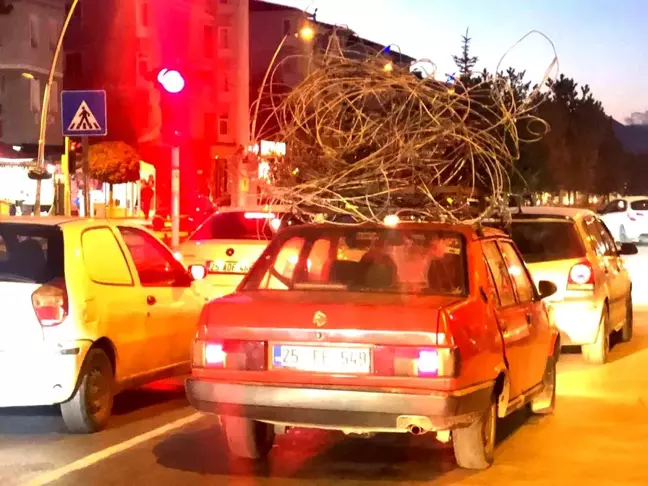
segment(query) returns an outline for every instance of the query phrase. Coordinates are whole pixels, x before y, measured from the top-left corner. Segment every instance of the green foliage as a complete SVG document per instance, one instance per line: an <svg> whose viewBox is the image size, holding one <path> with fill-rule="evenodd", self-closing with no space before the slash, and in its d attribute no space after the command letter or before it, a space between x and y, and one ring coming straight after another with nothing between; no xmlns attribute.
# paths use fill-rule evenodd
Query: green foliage
<svg viewBox="0 0 648 486"><path fill-rule="evenodd" d="M123 142L117 141L115 142L103 142L90 146L89 156L90 176L100 181L112 185L138 181L140 176L140 159L138 154L134 148Z"/></svg>
<svg viewBox="0 0 648 486"><path fill-rule="evenodd" d="M463 82L466 78L472 77L473 69L478 61L478 57L470 55L470 44L471 38L467 36L470 30L466 29L466 33L462 37L462 56L453 56L453 61L457 66Z"/></svg>

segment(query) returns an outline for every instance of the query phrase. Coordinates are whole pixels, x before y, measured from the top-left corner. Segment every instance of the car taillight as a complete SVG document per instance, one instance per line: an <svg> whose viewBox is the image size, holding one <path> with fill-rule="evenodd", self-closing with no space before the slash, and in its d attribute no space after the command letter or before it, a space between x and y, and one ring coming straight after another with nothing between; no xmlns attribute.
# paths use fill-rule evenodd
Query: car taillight
<svg viewBox="0 0 648 486"><path fill-rule="evenodd" d="M438 347L434 348L430 347L378 346L374 349L374 374L382 376L423 377L453 377L458 373L459 361L459 356L457 348Z"/></svg>
<svg viewBox="0 0 648 486"><path fill-rule="evenodd" d="M228 340L224 342L214 342L210 341L196 340L193 345L192 360L192 366L198 368L222 369L246 371L260 371L267 369L267 347L265 342L259 341L248 341Z"/></svg>
<svg viewBox="0 0 648 486"><path fill-rule="evenodd" d="M65 283L62 279L58 279L43 285L33 292L31 299L36 316L39 322L42 327L52 327L61 324L68 315L68 298Z"/></svg>
<svg viewBox="0 0 648 486"><path fill-rule="evenodd" d="M593 289L595 282L593 268L589 262L586 261L575 264L569 271L567 287L569 289L582 290Z"/></svg>

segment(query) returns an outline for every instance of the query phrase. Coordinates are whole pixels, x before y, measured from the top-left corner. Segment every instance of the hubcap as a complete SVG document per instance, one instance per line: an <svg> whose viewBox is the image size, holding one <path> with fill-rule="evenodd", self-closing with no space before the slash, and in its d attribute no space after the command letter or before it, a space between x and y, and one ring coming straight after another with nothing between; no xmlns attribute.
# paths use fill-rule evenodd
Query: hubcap
<svg viewBox="0 0 648 486"><path fill-rule="evenodd" d="M107 381L99 369L95 368L88 374L87 391L87 398L89 411L91 415L95 416L102 412L106 406L106 402L108 395L108 390Z"/></svg>

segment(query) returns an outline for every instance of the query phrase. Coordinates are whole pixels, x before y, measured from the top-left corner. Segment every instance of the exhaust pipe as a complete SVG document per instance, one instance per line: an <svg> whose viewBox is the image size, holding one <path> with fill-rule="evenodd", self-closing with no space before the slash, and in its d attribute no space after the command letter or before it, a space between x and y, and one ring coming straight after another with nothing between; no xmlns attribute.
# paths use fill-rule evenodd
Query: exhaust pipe
<svg viewBox="0 0 648 486"><path fill-rule="evenodd" d="M418 436L424 434L428 431L417 425L409 425L407 429L410 434Z"/></svg>

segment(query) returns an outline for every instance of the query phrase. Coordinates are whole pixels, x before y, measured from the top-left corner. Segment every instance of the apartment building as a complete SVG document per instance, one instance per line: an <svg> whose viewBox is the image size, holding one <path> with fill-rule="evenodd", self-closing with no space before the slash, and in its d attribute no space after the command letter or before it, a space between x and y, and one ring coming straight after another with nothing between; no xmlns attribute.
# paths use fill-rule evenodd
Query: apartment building
<svg viewBox="0 0 648 486"><path fill-rule="evenodd" d="M64 21L65 9L65 0L0 0L0 143L6 147L19 147L23 157L27 154L35 155L38 142L43 95L59 34ZM46 141L48 153L60 151L62 143L59 99L63 76L62 61L56 66L49 112L46 119L48 125Z"/></svg>
<svg viewBox="0 0 648 486"><path fill-rule="evenodd" d="M155 80L159 71L164 68L178 69L186 79L186 137L181 149L181 184L184 194L197 190L215 199L225 198L234 190L228 166L249 140L248 89L248 0L102 0L80 2L69 30L65 45L66 54L65 89L105 89L107 93L108 123L108 139L123 140L137 147L142 158L156 167L158 195L163 201L170 185L170 148L160 135L161 118L158 89Z"/></svg>

